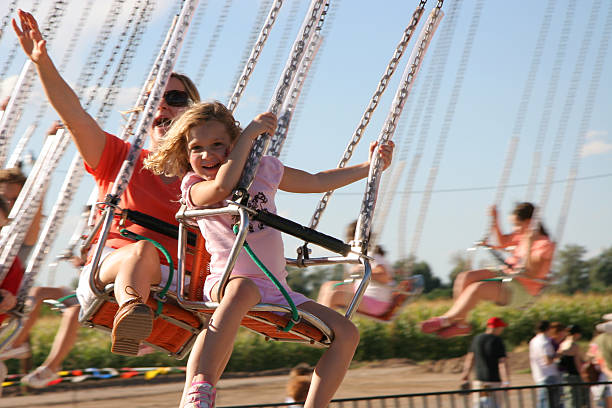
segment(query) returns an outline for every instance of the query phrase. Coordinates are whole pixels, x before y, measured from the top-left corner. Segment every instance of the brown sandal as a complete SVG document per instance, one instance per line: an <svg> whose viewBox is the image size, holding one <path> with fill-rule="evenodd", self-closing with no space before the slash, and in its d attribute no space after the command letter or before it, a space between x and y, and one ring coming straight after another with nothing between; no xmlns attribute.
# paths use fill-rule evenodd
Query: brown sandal
<svg viewBox="0 0 612 408"><path fill-rule="evenodd" d="M149 306L143 303L142 298L135 293L131 294L127 290L130 289L135 292L133 288L128 286L125 293L138 296L127 301L118 310L113 321L111 353L132 356L137 355L141 342L151 334L154 316L153 312Z"/></svg>

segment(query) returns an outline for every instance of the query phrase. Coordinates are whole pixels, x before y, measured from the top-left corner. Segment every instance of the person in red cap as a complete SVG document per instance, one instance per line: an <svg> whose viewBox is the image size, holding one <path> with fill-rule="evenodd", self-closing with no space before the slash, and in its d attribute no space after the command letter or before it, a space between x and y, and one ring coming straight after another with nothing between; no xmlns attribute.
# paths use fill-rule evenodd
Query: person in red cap
<svg viewBox="0 0 612 408"><path fill-rule="evenodd" d="M500 336L507 325L500 317L492 317L488 319L485 332L478 335L473 339L470 349L465 359L461 380L465 383L469 382L469 377L471 370L475 365L476 371L475 379L472 384L472 389L499 388L503 386L508 386L510 382L510 373L506 351L503 340ZM474 392L474 406L480 406L481 399L487 399L488 407L502 407L503 399L500 391L487 393L483 392Z"/></svg>

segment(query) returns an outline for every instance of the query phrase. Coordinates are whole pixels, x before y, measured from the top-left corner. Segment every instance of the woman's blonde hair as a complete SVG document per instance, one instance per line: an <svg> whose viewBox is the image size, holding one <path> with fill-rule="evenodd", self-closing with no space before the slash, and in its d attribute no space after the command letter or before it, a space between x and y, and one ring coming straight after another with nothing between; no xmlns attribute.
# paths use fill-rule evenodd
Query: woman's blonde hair
<svg viewBox="0 0 612 408"><path fill-rule="evenodd" d="M163 174L169 176L181 176L192 169L189 163L188 140L191 129L202 124L207 121L217 121L223 124L232 142L240 135L241 130L238 123L234 118L232 114L224 105L217 101L210 102L198 103L192 106L177 119L173 123L171 127L159 145L157 150L148 156L144 161L144 167L157 174Z"/></svg>

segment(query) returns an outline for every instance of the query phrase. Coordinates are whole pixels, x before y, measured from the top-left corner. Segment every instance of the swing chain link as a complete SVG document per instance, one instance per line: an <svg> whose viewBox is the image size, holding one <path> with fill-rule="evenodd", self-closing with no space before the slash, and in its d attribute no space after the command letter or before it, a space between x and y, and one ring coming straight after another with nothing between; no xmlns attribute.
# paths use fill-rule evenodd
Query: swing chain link
<svg viewBox="0 0 612 408"><path fill-rule="evenodd" d="M363 115L360 122L351 139L337 167L342 168L346 166L370 121L372 115L377 107L381 97L385 91L391 78L394 73L401 58L422 16L425 6L427 0L421 0L413 14L410 23L404 31L403 36L394 53L381 79L375 92L370 101L370 103ZM310 222L310 228L316 229L323 213L334 190L325 193L319 202ZM441 8L443 0L438 0L437 8Z"/></svg>
<svg viewBox="0 0 612 408"><path fill-rule="evenodd" d="M318 23L320 16L324 1L319 0L308 10L311 11L310 17L303 28L301 38L294 43L290 63L286 66L282 75L282 79L277 88L276 94L268 110L276 115L280 109L282 105L293 78L312 32L313 27ZM271 138L270 134L263 134L258 137L253 144L248 158L239 182L237 187L247 190L252 183L261 158L264 153L267 149Z"/></svg>
<svg viewBox="0 0 612 408"><path fill-rule="evenodd" d="M268 154L273 156L278 157L288 134L289 126L300 94L305 80L314 58L322 42L321 32L325 18L328 13L330 2L326 1L325 5L314 34L310 40L305 54L299 66L299 70L296 74L292 82L286 99L282 107L278 119L278 123L276 131L270 143Z"/></svg>
<svg viewBox="0 0 612 408"><path fill-rule="evenodd" d="M433 12L433 18L430 19L423 36L419 44L413 60L405 79L398 90L391 109L377 142L379 147L390 140L394 133L413 82L413 80L421 65L423 56L428 45L432 34L440 17L442 2L441 0ZM369 244L371 226L375 208L379 184L382 176L382 168L383 164L379 154L374 154L372 160L369 179L359 217L363 222L359 223L361 229L360 233L361 241L357 243L365 254Z"/></svg>
<svg viewBox="0 0 612 408"><path fill-rule="evenodd" d="M8 10L6 15L2 17L2 21L0 23L0 39L2 38L2 34L4 33L12 14L14 13L17 4L17 0L12 0L8 7Z"/></svg>
<svg viewBox="0 0 612 408"><path fill-rule="evenodd" d="M267 40L272 27L283 3L283 0L275 0L257 40L257 41L253 48L244 70L230 99L228 105L228 109L232 112L234 111L250 78L262 50Z"/></svg>

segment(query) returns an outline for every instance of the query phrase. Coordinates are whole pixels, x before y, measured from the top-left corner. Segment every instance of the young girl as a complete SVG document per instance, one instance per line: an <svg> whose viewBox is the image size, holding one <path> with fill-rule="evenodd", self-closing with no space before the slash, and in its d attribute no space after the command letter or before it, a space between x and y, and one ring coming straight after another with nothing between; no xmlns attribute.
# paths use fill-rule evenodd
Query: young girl
<svg viewBox="0 0 612 408"><path fill-rule="evenodd" d="M393 299L393 291L395 283L391 268L388 262L385 258L385 252L383 248L377 245L373 251L374 262L372 264L372 273L371 280L365 291L361 302L357 311L378 317L390 309ZM319 292L318 302L331 308L340 307L346 307L350 302L355 292L361 281L360 280L347 284L341 281L330 281L323 284ZM346 237L347 241L352 240L355 234L357 220L347 226ZM349 271L358 270L363 267L359 265L353 265Z"/></svg>
<svg viewBox="0 0 612 408"><path fill-rule="evenodd" d="M277 123L276 117L270 113L260 114L241 132L230 112L219 102L196 104L175 122L158 151L147 160L146 166L154 172L170 175L185 174L182 184L183 198L190 208L223 206L238 182L253 142L262 133L274 133ZM217 299L217 287L231 247L235 239L232 229L232 216L203 217L198 223L206 240L206 248L211 255L210 272L204 287L204 300L219 302L206 331L199 334L189 358L185 387L181 407L214 407L215 387L231 355L234 339L243 317L258 302L288 304L279 292L244 252L240 254L222 298ZM255 222L251 227L247 239L253 250L289 292L294 303L301 309L319 317L334 331L335 338L316 366L305 407L326 407L342 381L359 341L358 329L348 319L334 311L290 290L287 286L283 245L279 231ZM257 174L249 191L251 207L276 213L274 198L277 189L301 193L323 192L344 186L367 176L370 162L343 168L337 168L314 174L284 166L274 157L267 156L262 158ZM391 142L378 149L386 169L391 161L393 146ZM374 149L374 143L370 148L370 157Z"/></svg>

